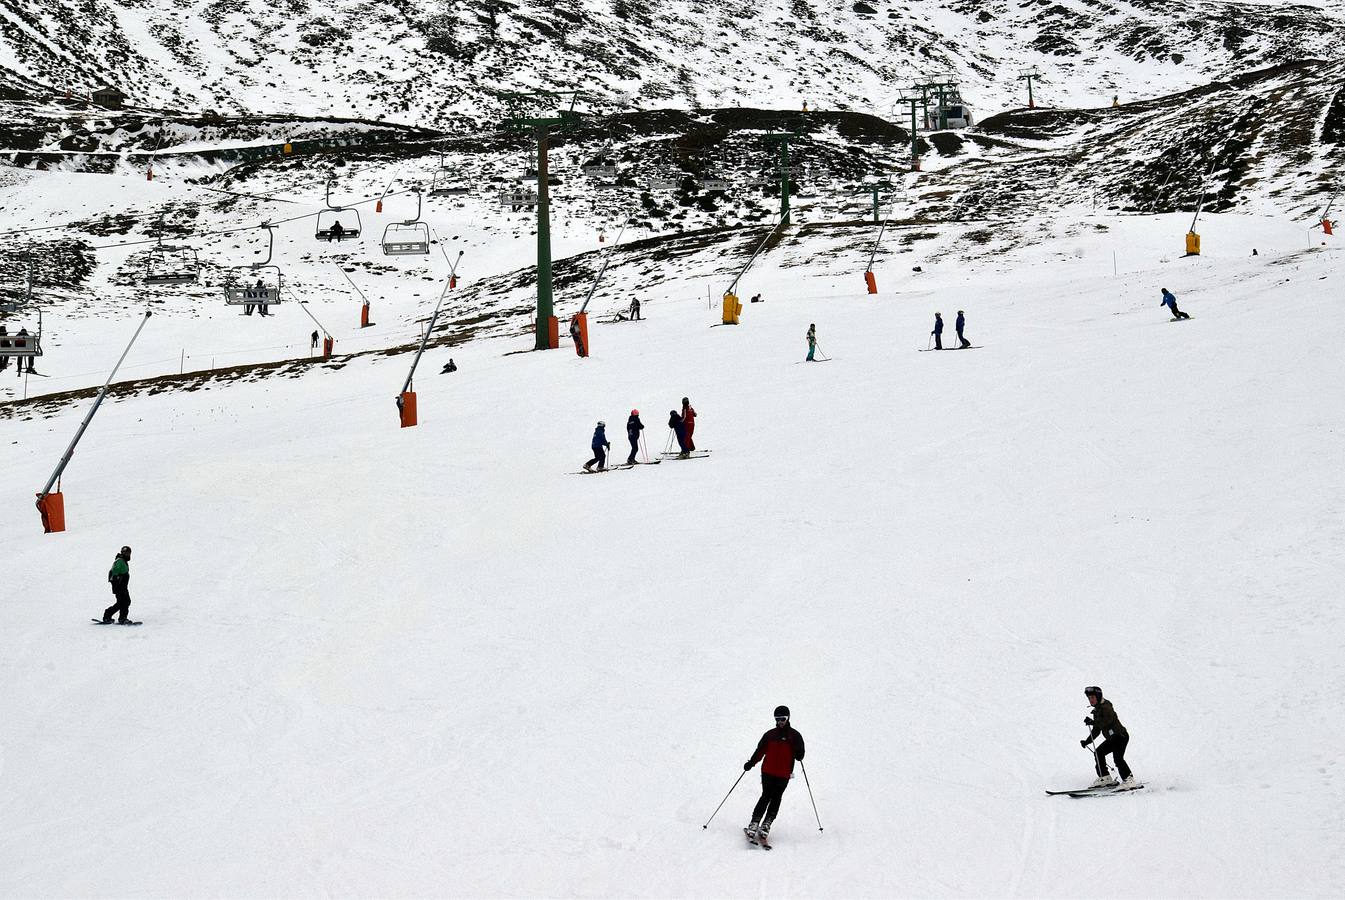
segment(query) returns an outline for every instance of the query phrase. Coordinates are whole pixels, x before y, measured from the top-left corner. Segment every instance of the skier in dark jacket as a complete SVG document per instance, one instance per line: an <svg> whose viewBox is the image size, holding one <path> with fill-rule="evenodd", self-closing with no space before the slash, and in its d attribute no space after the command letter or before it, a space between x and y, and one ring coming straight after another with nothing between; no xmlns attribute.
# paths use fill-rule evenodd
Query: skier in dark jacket
<svg viewBox="0 0 1345 900"><path fill-rule="evenodd" d="M687 440L684 421L679 413L675 410L670 411L670 417L667 426L673 430L679 446L679 455L685 455L687 452Z"/></svg>
<svg viewBox="0 0 1345 900"><path fill-rule="evenodd" d="M1175 319L1190 319L1189 315L1178 309L1175 296L1167 288L1161 288L1162 296L1161 305L1167 306Z"/></svg>
<svg viewBox="0 0 1345 900"><path fill-rule="evenodd" d="M750 839L765 839L779 810L783 794L792 776L795 761L802 761L805 753L804 739L789 723L790 712L787 706L778 706L774 711L775 727L764 734L751 758L744 765L744 771L749 771L757 762L762 761L762 793L754 808L749 825L744 829Z"/></svg>
<svg viewBox="0 0 1345 900"><path fill-rule="evenodd" d="M810 324L806 337L808 349L807 355L805 361L809 362L813 361L817 343L816 339L815 324Z"/></svg>
<svg viewBox="0 0 1345 900"><path fill-rule="evenodd" d="M934 336L935 344L935 349L942 350L941 336L943 331L943 321L941 317L941 313L937 312L933 331L930 333Z"/></svg>
<svg viewBox="0 0 1345 900"><path fill-rule="evenodd" d="M131 599L128 592L129 578L129 562L131 555L131 547L123 546L118 553L108 574L108 580L111 586L116 602L104 611L102 619L103 624L110 624L114 613L119 613L118 624L127 624Z"/></svg>
<svg viewBox="0 0 1345 900"><path fill-rule="evenodd" d="M640 420L638 409L632 409L626 426L627 434L631 449L627 461L627 465L635 465L637 452L639 447L640 433L645 427Z"/></svg>
<svg viewBox="0 0 1345 900"><path fill-rule="evenodd" d="M591 443L591 447L595 457L583 465L585 471L592 471L592 466L597 464L599 472L606 468L606 451L610 448L610 444L605 435L605 422L599 421L595 429Z"/></svg>
<svg viewBox="0 0 1345 900"><path fill-rule="evenodd" d="M1131 790L1139 787L1124 757L1129 738L1128 732L1119 720L1111 702L1103 698L1101 687L1090 686L1084 689L1086 696L1093 709L1093 715L1086 718L1085 723L1090 729L1090 735L1079 743L1085 747L1099 736L1104 738L1103 743L1096 748L1095 754L1098 777L1090 787L1108 787L1118 784L1108 770L1105 757L1111 753L1121 778L1119 790Z"/></svg>
<svg viewBox="0 0 1345 900"><path fill-rule="evenodd" d="M955 323L956 334L960 342L960 349L964 349L970 347L970 342L965 339L963 332L965 324L965 320L963 311L959 309Z"/></svg>

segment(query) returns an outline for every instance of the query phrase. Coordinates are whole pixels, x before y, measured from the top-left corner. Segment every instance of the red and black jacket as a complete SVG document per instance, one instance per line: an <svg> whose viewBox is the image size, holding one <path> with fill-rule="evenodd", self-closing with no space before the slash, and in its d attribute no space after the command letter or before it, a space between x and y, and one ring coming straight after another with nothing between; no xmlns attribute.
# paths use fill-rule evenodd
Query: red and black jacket
<svg viewBox="0 0 1345 900"><path fill-rule="evenodd" d="M752 766L762 760L762 772L766 775L785 778L791 777L795 760L803 760L805 751L804 741L800 733L786 725L774 728L764 734L750 760Z"/></svg>

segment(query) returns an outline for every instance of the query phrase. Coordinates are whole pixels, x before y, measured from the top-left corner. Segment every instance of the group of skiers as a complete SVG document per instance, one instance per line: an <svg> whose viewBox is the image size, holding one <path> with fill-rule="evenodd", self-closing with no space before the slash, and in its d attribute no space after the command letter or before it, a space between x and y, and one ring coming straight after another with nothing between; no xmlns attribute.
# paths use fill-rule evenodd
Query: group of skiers
<svg viewBox="0 0 1345 900"><path fill-rule="evenodd" d="M681 411L671 409L668 425L673 431L679 446L678 458L686 459L695 448L693 437L697 413L687 397L682 397ZM582 466L585 472L602 471L607 468L607 456L612 445L606 435L606 421L599 421L596 426L590 444L594 456ZM637 465L641 434L645 427L640 418L639 409L632 409L626 427L630 450L625 466Z"/></svg>
<svg viewBox="0 0 1345 900"><path fill-rule="evenodd" d="M972 346L964 336L965 316L963 311L959 309L955 323L955 329L959 344L958 349L966 349ZM942 337L944 325L940 312L936 312L934 328L931 334L934 344L934 349L939 350L944 349L942 345Z"/></svg>

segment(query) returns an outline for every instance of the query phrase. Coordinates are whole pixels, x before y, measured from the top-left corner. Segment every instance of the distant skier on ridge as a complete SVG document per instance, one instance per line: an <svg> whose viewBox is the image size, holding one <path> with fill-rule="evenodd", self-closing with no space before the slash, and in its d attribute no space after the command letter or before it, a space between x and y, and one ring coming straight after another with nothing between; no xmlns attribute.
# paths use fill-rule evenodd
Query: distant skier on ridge
<svg viewBox="0 0 1345 900"><path fill-rule="evenodd" d="M804 759L805 747L801 734L790 726L790 712L787 706L777 706L774 712L775 726L762 736L753 755L742 767L748 772L757 762L762 761L762 793L753 810L751 821L743 830L750 841L766 841L772 824L779 811L783 793L793 775L794 762Z"/></svg>
<svg viewBox="0 0 1345 900"><path fill-rule="evenodd" d="M1085 694L1093 710L1093 715L1085 718L1085 723L1090 729L1090 736L1080 741L1081 746L1086 747L1099 736L1104 736L1104 742L1095 749L1097 778L1089 788L1097 788L1117 786L1117 782L1108 770L1105 757L1111 753L1121 778L1118 790L1132 790L1141 786L1135 779L1124 757L1129 738L1128 732L1119 720L1111 702L1103 698L1101 687L1090 686L1085 688Z"/></svg>
<svg viewBox="0 0 1345 900"><path fill-rule="evenodd" d="M1189 319L1190 315L1178 309L1175 296L1166 288L1161 288L1162 300L1160 305L1168 306L1174 319Z"/></svg>

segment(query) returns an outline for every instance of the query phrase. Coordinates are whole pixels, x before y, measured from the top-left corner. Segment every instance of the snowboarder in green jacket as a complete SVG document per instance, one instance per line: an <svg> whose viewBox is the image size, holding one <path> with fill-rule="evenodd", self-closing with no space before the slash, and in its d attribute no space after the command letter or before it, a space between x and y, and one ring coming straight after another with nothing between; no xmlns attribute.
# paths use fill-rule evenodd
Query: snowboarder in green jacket
<svg viewBox="0 0 1345 900"><path fill-rule="evenodd" d="M104 611L102 620L104 624L110 624L114 613L119 613L118 624L127 624L129 615L129 607L131 600L128 589L129 579L129 562L131 555L131 547L123 546L118 553L108 574L108 580L111 586L116 602Z"/></svg>

